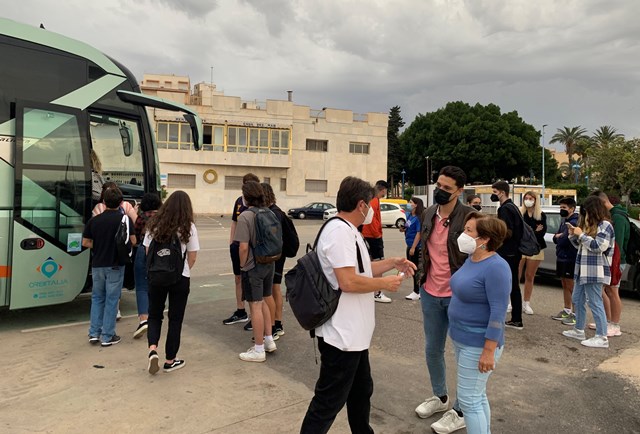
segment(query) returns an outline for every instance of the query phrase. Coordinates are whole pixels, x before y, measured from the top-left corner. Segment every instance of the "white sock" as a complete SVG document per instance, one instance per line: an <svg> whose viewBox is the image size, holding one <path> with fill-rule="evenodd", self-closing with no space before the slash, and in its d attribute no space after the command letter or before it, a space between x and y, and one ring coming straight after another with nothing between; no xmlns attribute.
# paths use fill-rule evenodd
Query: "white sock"
<svg viewBox="0 0 640 434"><path fill-rule="evenodd" d="M567 314L571 314L572 313L572 309L571 308L567 309L568 308L563 308L564 310Z"/></svg>
<svg viewBox="0 0 640 434"><path fill-rule="evenodd" d="M269 335L264 337L265 342L273 342L274 340L273 341L273 336L271 335Z"/></svg>
<svg viewBox="0 0 640 434"><path fill-rule="evenodd" d="M264 352L264 347L263 343L262 345L255 344L254 347L255 352L259 353Z"/></svg>

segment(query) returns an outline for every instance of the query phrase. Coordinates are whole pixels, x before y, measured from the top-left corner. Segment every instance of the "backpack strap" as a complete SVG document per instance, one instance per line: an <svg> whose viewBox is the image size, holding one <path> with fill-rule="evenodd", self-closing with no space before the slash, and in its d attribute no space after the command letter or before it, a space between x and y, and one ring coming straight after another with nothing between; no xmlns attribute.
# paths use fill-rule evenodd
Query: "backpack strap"
<svg viewBox="0 0 640 434"><path fill-rule="evenodd" d="M338 216L334 216L326 221L322 226L319 231L317 235L312 248L311 249L315 251L321 234L327 224L331 221L335 219L340 220L349 226L351 225L344 219ZM362 257L360 249L358 244L356 240L357 261L358 263L359 272L364 274L364 269ZM307 250L309 252L309 244Z"/></svg>

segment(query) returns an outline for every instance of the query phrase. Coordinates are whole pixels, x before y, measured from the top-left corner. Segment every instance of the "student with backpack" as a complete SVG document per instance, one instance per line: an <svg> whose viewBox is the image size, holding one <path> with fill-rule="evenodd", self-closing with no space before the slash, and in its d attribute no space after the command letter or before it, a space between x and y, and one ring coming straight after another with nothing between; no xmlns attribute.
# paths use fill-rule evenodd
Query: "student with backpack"
<svg viewBox="0 0 640 434"><path fill-rule="evenodd" d="M172 193L152 218L147 222L144 243L147 255L147 272L149 288L149 311L147 336L149 348L148 372L153 375L159 371L159 357L156 350L159 342L165 305L168 297L169 303L168 317L169 321L165 345L165 362L163 368L164 372L171 372L184 367L185 361L176 357L180 346L181 330L190 288L190 270L195 264L197 253L200 248L197 230L195 225L190 197L183 191L178 190Z"/></svg>
<svg viewBox="0 0 640 434"><path fill-rule="evenodd" d="M82 246L93 249L92 266L92 279L93 283L89 333L89 343L94 344L101 343L101 346L106 347L119 343L121 339L116 333L115 326L119 300L123 285L125 267L118 254L118 234L123 223L128 228L133 228L133 223L128 216L123 216L119 210L122 199L122 192L116 187L103 191L103 199L106 207L104 211L87 222L83 232ZM129 248L136 243L132 229L129 233Z"/></svg>

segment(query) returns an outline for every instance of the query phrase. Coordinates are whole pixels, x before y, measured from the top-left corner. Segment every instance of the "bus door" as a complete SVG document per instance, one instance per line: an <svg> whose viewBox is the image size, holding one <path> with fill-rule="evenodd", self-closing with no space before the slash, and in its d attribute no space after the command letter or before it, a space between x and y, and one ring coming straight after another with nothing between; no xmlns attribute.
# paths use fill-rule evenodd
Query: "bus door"
<svg viewBox="0 0 640 434"><path fill-rule="evenodd" d="M89 249L82 249L81 241L84 225L90 216L91 204L91 172L86 113L67 107L43 103L28 103L19 101L16 106L15 195L15 207L11 253L10 309L16 309L62 303L73 300L81 291L86 279L89 262Z"/></svg>

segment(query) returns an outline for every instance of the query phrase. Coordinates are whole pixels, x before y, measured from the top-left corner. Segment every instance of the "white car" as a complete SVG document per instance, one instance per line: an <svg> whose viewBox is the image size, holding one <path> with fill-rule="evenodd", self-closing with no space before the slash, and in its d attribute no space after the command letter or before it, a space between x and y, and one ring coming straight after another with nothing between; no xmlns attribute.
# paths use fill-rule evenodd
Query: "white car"
<svg viewBox="0 0 640 434"><path fill-rule="evenodd" d="M383 226L390 227L394 226L397 227L403 226L406 222L406 215L400 205L392 203L383 203L380 204L382 224ZM326 220L337 215L337 208L330 208L332 209L324 210L323 219Z"/></svg>

